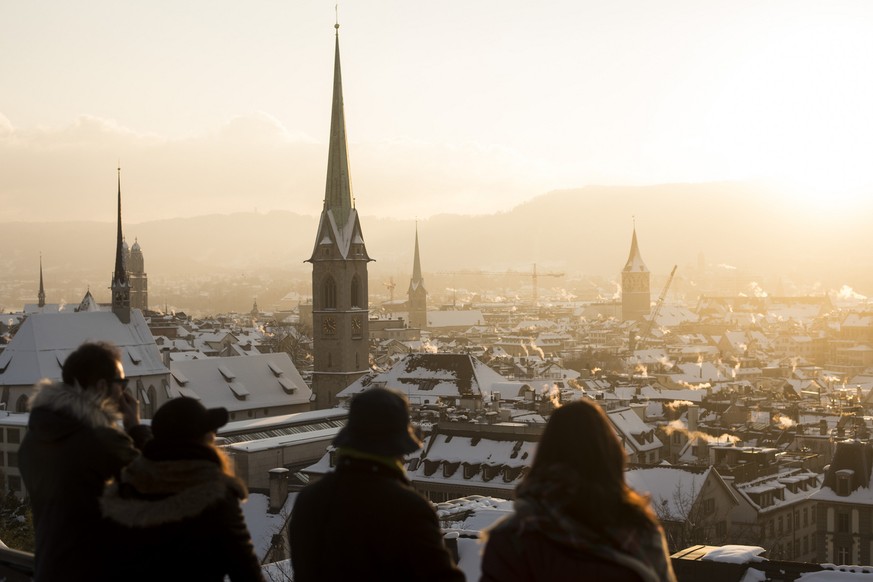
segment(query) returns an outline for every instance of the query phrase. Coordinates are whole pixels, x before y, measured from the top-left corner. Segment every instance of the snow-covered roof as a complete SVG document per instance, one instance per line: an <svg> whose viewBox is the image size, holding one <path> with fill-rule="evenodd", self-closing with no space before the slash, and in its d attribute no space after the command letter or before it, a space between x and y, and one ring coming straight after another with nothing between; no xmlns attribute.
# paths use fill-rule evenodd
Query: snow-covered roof
<svg viewBox="0 0 873 582"><path fill-rule="evenodd" d="M253 355L249 357L223 357L171 363L171 393L173 397L184 396L199 398L205 407L224 407L231 411L246 410L256 408L287 406L308 403L311 397L311 392L286 352Z"/></svg>
<svg viewBox="0 0 873 582"><path fill-rule="evenodd" d="M373 375L367 375L360 378L339 393L337 397L344 398L356 394L372 386L381 386L399 391L406 394L412 404L435 403L438 398L458 398L464 396L481 397L497 390L493 385L507 383L506 379L473 356L466 354L407 354L387 371Z"/></svg>
<svg viewBox="0 0 873 582"><path fill-rule="evenodd" d="M113 312L35 313L26 318L8 346L0 356L0 385L14 386L31 385L44 378L60 381L62 365L68 355L86 341L104 341L112 343L121 350L125 375L133 378L142 376L166 374L168 371L140 310L131 309L130 323L122 323Z"/></svg>

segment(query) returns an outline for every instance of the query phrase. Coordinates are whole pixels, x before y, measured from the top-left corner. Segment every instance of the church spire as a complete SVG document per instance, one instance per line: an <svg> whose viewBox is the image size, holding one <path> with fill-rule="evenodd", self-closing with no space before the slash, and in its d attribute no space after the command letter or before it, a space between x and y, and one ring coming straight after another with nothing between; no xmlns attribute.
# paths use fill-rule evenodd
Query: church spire
<svg viewBox="0 0 873 582"><path fill-rule="evenodd" d="M414 258L413 273L412 278L414 282L418 283L422 282L422 277L420 260L419 247L419 243L417 223L416 224L415 241Z"/></svg>
<svg viewBox="0 0 873 582"><path fill-rule="evenodd" d="M324 205L324 210L331 210L338 227L341 228L346 224L351 210L354 206L353 202L344 115L338 32L339 24L335 24L336 36L333 91L328 164Z"/></svg>
<svg viewBox="0 0 873 582"><path fill-rule="evenodd" d="M43 274L42 257L40 252L39 271L40 272L39 279L38 302L38 307L44 307L46 297L44 289Z"/></svg>
<svg viewBox="0 0 873 582"><path fill-rule="evenodd" d="M129 284L127 279L126 266L122 228L121 203L120 167L118 167L117 220L117 230L116 251L115 268L113 273L111 285L112 299L112 310L123 323L130 323L130 293Z"/></svg>
<svg viewBox="0 0 873 582"><path fill-rule="evenodd" d="M631 247L628 259L623 271L628 272L649 272L643 261L639 250L636 232L634 227Z"/></svg>

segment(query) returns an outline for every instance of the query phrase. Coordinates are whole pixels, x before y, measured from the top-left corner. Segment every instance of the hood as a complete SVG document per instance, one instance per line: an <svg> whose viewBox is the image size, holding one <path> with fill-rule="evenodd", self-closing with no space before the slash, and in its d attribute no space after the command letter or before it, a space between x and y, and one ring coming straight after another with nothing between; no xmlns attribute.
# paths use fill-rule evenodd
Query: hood
<svg viewBox="0 0 873 582"><path fill-rule="evenodd" d="M77 385L72 386L61 383L44 380L36 385L29 402L31 412L29 428L38 439L51 441L62 438L84 425L94 428L116 428L120 417L113 403L90 390L86 390Z"/></svg>
<svg viewBox="0 0 873 582"><path fill-rule="evenodd" d="M140 456L123 471L120 485L115 483L108 487L101 501L101 506L106 517L129 527L148 527L180 521L198 515L210 506L232 495L239 499L245 499L247 495L245 486L241 480L224 472L219 464L210 460L199 459L156 461Z"/></svg>

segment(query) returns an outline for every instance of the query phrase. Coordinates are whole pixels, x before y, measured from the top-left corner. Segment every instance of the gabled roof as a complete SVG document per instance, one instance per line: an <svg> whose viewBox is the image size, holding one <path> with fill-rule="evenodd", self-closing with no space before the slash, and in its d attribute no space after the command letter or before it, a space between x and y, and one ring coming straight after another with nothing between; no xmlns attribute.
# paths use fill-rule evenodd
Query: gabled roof
<svg viewBox="0 0 873 582"><path fill-rule="evenodd" d="M416 354L407 355L388 370L379 374L363 376L339 393L340 398L349 397L373 386L380 386L401 391L408 396L412 404L420 404L428 400L433 403L439 398L481 397L492 392L495 384L505 383L506 379L473 356L466 354Z"/></svg>
<svg viewBox="0 0 873 582"><path fill-rule="evenodd" d="M105 311L69 313L36 313L26 318L10 343L0 357L0 385L17 386L33 384L43 378L60 380L62 365L68 355L85 341L106 341L118 346L122 352L125 374L129 377L163 374L168 372L140 310L132 309L130 323L122 323L115 314Z"/></svg>

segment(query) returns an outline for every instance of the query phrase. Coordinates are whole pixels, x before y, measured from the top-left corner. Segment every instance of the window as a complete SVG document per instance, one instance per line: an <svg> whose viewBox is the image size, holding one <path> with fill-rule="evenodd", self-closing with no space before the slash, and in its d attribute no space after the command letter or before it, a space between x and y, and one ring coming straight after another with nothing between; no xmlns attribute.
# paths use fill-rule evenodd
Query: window
<svg viewBox="0 0 873 582"><path fill-rule="evenodd" d="M360 279L356 274L352 279L350 293L351 307L356 308L361 308L361 288Z"/></svg>
<svg viewBox="0 0 873 582"><path fill-rule="evenodd" d="M841 533L845 533L849 532L849 514L844 512L837 513L837 531ZM842 563L845 564L845 562Z"/></svg>
<svg viewBox="0 0 873 582"><path fill-rule="evenodd" d="M781 534L783 530L783 516L779 516L777 522L777 534Z"/></svg>
<svg viewBox="0 0 873 582"><path fill-rule="evenodd" d="M705 499L703 503L703 510L705 514L712 514L715 510L715 500L710 498L711 499Z"/></svg>
<svg viewBox="0 0 873 582"><path fill-rule="evenodd" d="M808 536L804 536L802 540L802 551L805 555L808 551Z"/></svg>
<svg viewBox="0 0 873 582"><path fill-rule="evenodd" d="M774 533L774 524L773 519L770 519L768 523L768 537L773 537Z"/></svg>
<svg viewBox="0 0 873 582"><path fill-rule="evenodd" d="M810 508L805 507L803 511L803 526L807 526L808 522L808 509Z"/></svg>
<svg viewBox="0 0 873 582"><path fill-rule="evenodd" d="M18 452L7 452L7 466L12 467L18 467Z"/></svg>
<svg viewBox="0 0 873 582"><path fill-rule="evenodd" d="M8 442L12 444L20 444L20 433L18 429L8 428L7 430L8 434Z"/></svg>
<svg viewBox="0 0 873 582"><path fill-rule="evenodd" d="M332 277L328 276L323 283L322 294L323 308L328 309L336 309L337 304L336 293L336 283Z"/></svg>
<svg viewBox="0 0 873 582"><path fill-rule="evenodd" d="M837 556L838 565L845 565L850 563L849 558L849 551L847 547L841 546L838 550Z"/></svg>
<svg viewBox="0 0 873 582"><path fill-rule="evenodd" d="M16 405L16 412L23 413L28 411L28 404L29 398L27 395L23 395L18 398Z"/></svg>

